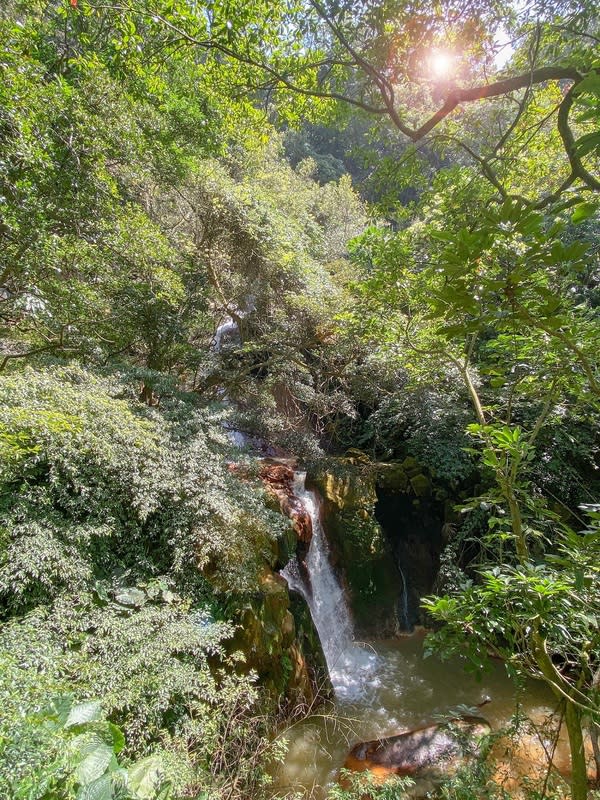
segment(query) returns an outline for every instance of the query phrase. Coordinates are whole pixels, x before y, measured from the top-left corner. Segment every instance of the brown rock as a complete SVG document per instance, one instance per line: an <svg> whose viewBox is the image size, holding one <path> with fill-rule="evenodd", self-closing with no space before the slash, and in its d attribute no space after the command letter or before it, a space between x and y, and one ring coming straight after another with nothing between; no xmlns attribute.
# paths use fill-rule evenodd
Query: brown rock
<svg viewBox="0 0 600 800"><path fill-rule="evenodd" d="M301 542L308 546L312 537L312 521L308 512L302 503L294 494L293 488L294 470L287 464L273 461L265 460L261 466L259 474L268 493L278 501L281 512L290 518L293 528Z"/></svg>
<svg viewBox="0 0 600 800"><path fill-rule="evenodd" d="M358 771L369 770L381 778L382 774L404 776L433 781L439 780L455 772L457 768L478 754L480 738L490 732L487 721L477 717L466 717L454 720L448 725L434 724L389 737L357 744L351 751L344 765L347 769Z"/></svg>

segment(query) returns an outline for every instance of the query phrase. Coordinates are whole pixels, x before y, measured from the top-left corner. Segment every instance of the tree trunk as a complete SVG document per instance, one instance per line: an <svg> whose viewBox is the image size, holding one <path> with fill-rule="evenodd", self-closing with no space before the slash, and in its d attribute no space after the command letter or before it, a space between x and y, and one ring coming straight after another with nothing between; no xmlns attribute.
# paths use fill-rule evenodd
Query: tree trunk
<svg viewBox="0 0 600 800"><path fill-rule="evenodd" d="M565 719L569 740L571 755L571 766L572 770L571 783L571 790L572 800L586 800L588 792L587 771L581 717L581 712L572 702L566 701Z"/></svg>

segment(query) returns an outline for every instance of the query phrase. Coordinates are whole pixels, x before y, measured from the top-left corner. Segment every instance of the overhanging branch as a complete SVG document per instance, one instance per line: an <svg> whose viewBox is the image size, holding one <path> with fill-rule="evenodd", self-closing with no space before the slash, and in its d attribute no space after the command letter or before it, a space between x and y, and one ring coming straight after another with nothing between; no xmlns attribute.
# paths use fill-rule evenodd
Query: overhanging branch
<svg viewBox="0 0 600 800"><path fill-rule="evenodd" d="M434 128L460 104L508 94L514 91L552 80L568 80L576 82L582 81L582 75L575 69L571 67L543 67L536 70L489 84L468 88L453 90L447 98L443 106L422 125L408 134L413 141L421 139Z"/></svg>

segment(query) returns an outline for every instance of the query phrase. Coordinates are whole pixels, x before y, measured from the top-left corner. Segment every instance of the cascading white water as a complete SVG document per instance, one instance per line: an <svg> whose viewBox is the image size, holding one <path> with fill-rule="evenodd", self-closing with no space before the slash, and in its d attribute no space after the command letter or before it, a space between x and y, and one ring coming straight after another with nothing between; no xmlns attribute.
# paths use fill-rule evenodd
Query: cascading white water
<svg viewBox="0 0 600 800"><path fill-rule="evenodd" d="M409 617L408 600L408 589L406 577L399 563L397 567L401 577L402 585L402 590L399 605L399 618L403 626L402 630L409 632L413 630Z"/></svg>
<svg viewBox="0 0 600 800"><path fill-rule="evenodd" d="M232 343L236 345L240 343L240 333L238 323L232 318L228 316L219 324L215 332L212 348L213 352L218 353L222 351L224 343ZM247 438L245 434L233 428L227 423L223 424L232 443L241 449L248 444ZM229 399L226 394L225 390L221 387L220 392L221 400L225 406L230 406Z"/></svg>
<svg viewBox="0 0 600 800"><path fill-rule="evenodd" d="M218 326L215 332L212 348L214 352L220 352L222 349L224 341L231 340L238 344L240 339L238 323L232 318L227 316Z"/></svg>
<svg viewBox="0 0 600 800"><path fill-rule="evenodd" d="M331 564L329 548L321 523L317 495L305 487L306 472L295 472L294 493L304 506L311 518L313 533L305 563L308 580L294 560L280 573L285 577L291 589L299 592L307 602L321 642L334 692L338 700L354 700L365 696L371 687L371 680L377 667L377 658L374 652L366 649L355 642L351 615L343 589Z"/></svg>

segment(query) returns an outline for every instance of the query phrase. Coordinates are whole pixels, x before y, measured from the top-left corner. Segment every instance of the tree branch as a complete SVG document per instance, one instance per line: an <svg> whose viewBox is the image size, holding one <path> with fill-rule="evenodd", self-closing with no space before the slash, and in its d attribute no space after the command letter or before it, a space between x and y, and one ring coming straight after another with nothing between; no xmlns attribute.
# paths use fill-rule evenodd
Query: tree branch
<svg viewBox="0 0 600 800"><path fill-rule="evenodd" d="M569 125L569 115L574 99L574 94L577 84L574 84L566 94L559 108L557 124L571 167L572 173L586 184L591 190L600 191L600 182L590 173L584 167L577 153L576 142Z"/></svg>
<svg viewBox="0 0 600 800"><path fill-rule="evenodd" d="M422 125L408 134L412 140L416 141L426 135L434 128L460 104L487 98L501 96L520 89L551 80L570 80L576 82L582 81L582 75L572 67L543 67L536 70L489 84L465 89L456 89L450 93L441 109L440 109Z"/></svg>

